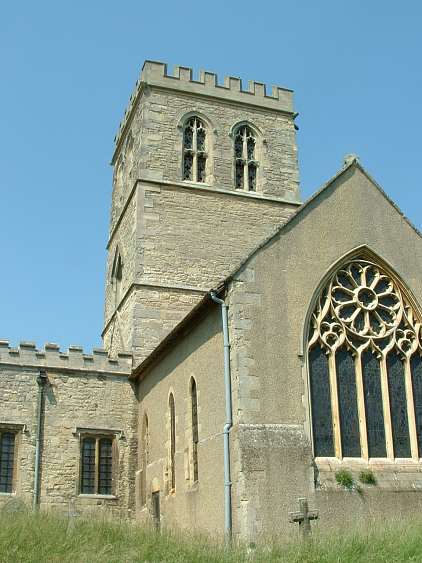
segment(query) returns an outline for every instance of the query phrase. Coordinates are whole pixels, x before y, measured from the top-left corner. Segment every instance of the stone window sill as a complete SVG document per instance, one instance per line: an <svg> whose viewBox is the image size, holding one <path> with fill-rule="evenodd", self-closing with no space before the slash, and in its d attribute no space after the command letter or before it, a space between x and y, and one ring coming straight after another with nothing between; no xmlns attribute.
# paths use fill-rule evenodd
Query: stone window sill
<svg viewBox="0 0 422 563"><path fill-rule="evenodd" d="M345 458L341 460L334 458L315 458L315 467L316 490L325 491L342 491L347 490L337 482L336 475L339 470L349 472L355 484L350 490L373 492L381 490L399 492L422 492L422 459L418 460L403 458L390 459L384 458L373 458L368 460L357 458ZM372 472L375 482L371 485L361 480L361 472Z"/></svg>
<svg viewBox="0 0 422 563"><path fill-rule="evenodd" d="M397 458L393 459L383 458L371 458L368 460L360 458L344 458L340 460L336 458L319 458L315 458L315 463L318 469L324 471L336 471L342 469L358 470L369 469L382 471L387 470L397 471L399 469L403 469L407 468L412 471L422 471L422 458L416 460L408 458Z"/></svg>
<svg viewBox="0 0 422 563"><path fill-rule="evenodd" d="M0 492L0 498L3 497L16 497L16 492L6 493L8 492Z"/></svg>
<svg viewBox="0 0 422 563"><path fill-rule="evenodd" d="M95 499L112 500L116 500L119 498L115 495L110 495L90 494L80 494L79 493L78 498L85 499Z"/></svg>

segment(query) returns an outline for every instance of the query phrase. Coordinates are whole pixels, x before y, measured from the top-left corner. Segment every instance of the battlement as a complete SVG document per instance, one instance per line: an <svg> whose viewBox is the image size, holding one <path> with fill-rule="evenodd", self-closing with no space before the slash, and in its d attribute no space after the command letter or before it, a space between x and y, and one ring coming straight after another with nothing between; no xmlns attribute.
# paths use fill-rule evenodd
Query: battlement
<svg viewBox="0 0 422 563"><path fill-rule="evenodd" d="M5 340L0 340L0 363L12 364L37 368L71 370L81 370L99 372L108 372L126 374L130 374L132 367L132 354L124 352L118 354L116 358L110 358L104 349L94 348L91 354L86 354L81 346L69 346L68 352L63 352L57 344L50 343L46 343L43 349L39 350L33 342L21 342L17 348L10 347L9 342Z"/></svg>
<svg viewBox="0 0 422 563"><path fill-rule="evenodd" d="M145 61L140 77L136 84L124 116L115 139L117 145L134 108L138 95L146 85L198 95L222 99L228 101L257 106L286 113L293 113L293 91L276 85L272 87L271 94L267 94L267 88L265 84L254 81L249 81L247 90L243 89L241 78L229 76L224 78L224 84L219 84L217 75L211 72L201 70L199 74L199 80L194 80L192 68L180 66L174 66L173 76L167 73L167 64L153 61Z"/></svg>

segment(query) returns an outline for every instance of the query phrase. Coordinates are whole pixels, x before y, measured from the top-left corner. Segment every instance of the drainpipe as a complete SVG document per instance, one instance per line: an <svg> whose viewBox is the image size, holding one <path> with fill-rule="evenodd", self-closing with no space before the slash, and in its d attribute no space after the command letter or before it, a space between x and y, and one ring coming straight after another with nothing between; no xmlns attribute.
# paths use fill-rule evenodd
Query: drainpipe
<svg viewBox="0 0 422 563"><path fill-rule="evenodd" d="M218 303L221 307L224 349L224 374L225 394L226 420L223 431L224 443L224 478L225 484L224 494L225 516L225 534L227 539L230 540L232 536L232 505L231 492L232 484L231 479L230 456L230 431L233 425L232 406L231 380L230 367L230 346L228 324L228 308L224 301L216 296L215 292L211 292L210 295L213 301Z"/></svg>
<svg viewBox="0 0 422 563"><path fill-rule="evenodd" d="M44 392L48 379L46 372L44 370L40 370L39 374L36 380L38 385L37 412L36 442L35 451L35 464L34 487L33 506L33 510L37 510L39 508L40 492L40 481L41 441L43 422L43 412Z"/></svg>

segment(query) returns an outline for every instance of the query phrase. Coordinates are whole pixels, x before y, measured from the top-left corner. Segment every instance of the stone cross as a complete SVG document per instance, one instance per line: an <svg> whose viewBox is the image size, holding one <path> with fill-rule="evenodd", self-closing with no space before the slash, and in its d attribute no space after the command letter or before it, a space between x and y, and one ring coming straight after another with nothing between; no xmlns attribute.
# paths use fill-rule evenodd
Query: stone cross
<svg viewBox="0 0 422 563"><path fill-rule="evenodd" d="M75 507L75 503L74 499L70 499L68 505L68 522L67 526L66 535L69 535L73 533L75 526L75 520L78 515L76 510Z"/></svg>
<svg viewBox="0 0 422 563"><path fill-rule="evenodd" d="M300 510L297 512L289 512L289 523L299 523L299 529L302 535L302 539L307 539L311 532L311 528L310 521L318 519L318 510L309 510L307 498L299 498L298 501Z"/></svg>

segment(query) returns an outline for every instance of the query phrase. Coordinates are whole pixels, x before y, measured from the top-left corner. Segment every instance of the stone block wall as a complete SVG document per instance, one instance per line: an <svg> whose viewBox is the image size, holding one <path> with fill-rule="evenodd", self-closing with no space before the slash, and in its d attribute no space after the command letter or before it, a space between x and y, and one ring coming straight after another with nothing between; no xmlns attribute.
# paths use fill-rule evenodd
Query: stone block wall
<svg viewBox="0 0 422 563"><path fill-rule="evenodd" d="M0 341L0 395L1 399L0 424L3 428L12 425L18 429L16 445L15 485L13 494L0 493L0 505L18 499L28 505L32 505L34 489L35 447L37 423L38 376L40 369L45 370L48 379L43 409L43 428L41 444L41 471L40 504L41 509L53 508L64 512L68 510L70 500L74 502L77 512L94 511L106 511L124 517L130 516L134 501L134 478L137 450L136 398L128 379L131 370L132 358L127 354L121 354L114 360L110 360L104 350L94 350L93 355L86 355L80 347L71 347L67 353L62 353L57 345L47 344L44 350L37 350L32 343L23 343L16 349L10 348L7 342ZM115 438L117 456L115 468L113 496L81 495L79 486L80 466L80 434L86 431L102 433L109 430Z"/></svg>

